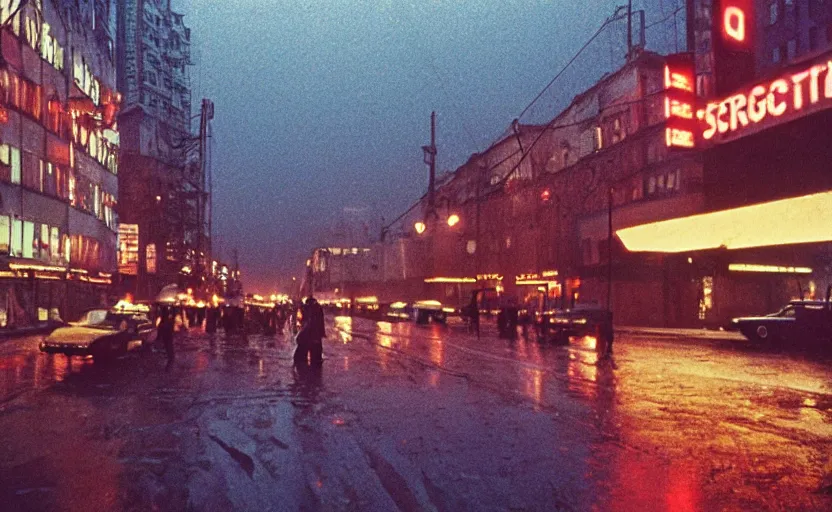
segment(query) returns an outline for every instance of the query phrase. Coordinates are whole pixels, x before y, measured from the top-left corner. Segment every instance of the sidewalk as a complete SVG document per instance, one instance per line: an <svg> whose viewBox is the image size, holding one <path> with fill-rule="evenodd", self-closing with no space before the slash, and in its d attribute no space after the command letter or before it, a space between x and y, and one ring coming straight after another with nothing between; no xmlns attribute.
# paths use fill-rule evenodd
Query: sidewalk
<svg viewBox="0 0 832 512"><path fill-rule="evenodd" d="M26 336L48 333L57 328L63 325L53 322L43 322L31 326L16 328L0 328L0 343L8 340Z"/></svg>
<svg viewBox="0 0 832 512"><path fill-rule="evenodd" d="M686 328L671 328L649 327L623 326L615 328L616 333L636 335L639 336L648 336L701 339L712 340L746 341L746 339L741 333L732 331Z"/></svg>

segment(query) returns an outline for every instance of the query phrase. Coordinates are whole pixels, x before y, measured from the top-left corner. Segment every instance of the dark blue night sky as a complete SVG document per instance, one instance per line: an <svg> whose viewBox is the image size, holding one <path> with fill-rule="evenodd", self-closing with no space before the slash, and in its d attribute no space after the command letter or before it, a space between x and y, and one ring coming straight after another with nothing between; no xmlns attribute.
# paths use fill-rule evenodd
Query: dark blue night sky
<svg viewBox="0 0 832 512"><path fill-rule="evenodd" d="M438 170L452 170L499 138L524 108L623 1L610 0L306 0L180 0L173 5L186 14L186 23L192 28L194 105L207 96L216 104L213 147L215 247L225 259L237 247L248 289L266 292L275 289L280 278L299 272L313 246L327 243L337 220L347 217L377 225L396 216L423 193L428 179L420 147L429 142L429 112L437 111ZM567 72L521 120L525 123L545 122L602 75L621 64L627 42L624 22L610 25ZM648 7L648 46L670 52L684 41L684 12L680 10L675 31L672 14L683 0L635 0L634 8Z"/></svg>

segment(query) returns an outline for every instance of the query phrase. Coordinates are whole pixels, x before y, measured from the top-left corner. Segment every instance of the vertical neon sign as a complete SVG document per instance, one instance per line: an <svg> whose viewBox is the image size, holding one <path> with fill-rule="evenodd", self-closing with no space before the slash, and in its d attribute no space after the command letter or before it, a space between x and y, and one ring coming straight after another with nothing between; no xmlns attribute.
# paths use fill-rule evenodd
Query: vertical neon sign
<svg viewBox="0 0 832 512"><path fill-rule="evenodd" d="M740 87L754 77L755 69L755 27L754 0L713 0L713 7L712 16L714 75L716 86L715 90L716 94L723 95Z"/></svg>
<svg viewBox="0 0 832 512"><path fill-rule="evenodd" d="M665 60L664 73L664 86L665 141L667 147L687 149L695 147L695 140L696 120L694 119L695 105L694 67L692 55L688 53L669 55Z"/></svg>

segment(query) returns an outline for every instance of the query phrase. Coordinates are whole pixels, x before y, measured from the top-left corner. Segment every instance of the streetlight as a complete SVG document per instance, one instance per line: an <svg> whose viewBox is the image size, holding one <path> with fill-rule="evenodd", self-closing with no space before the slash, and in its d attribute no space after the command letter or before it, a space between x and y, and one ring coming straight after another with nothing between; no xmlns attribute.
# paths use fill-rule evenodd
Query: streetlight
<svg viewBox="0 0 832 512"><path fill-rule="evenodd" d="M416 230L417 234L422 234L426 231L427 227L425 223L423 221L419 221L414 224L414 229Z"/></svg>
<svg viewBox="0 0 832 512"><path fill-rule="evenodd" d="M452 214L447 218L447 223L449 227L453 227L457 225L460 221L461 220L458 214Z"/></svg>

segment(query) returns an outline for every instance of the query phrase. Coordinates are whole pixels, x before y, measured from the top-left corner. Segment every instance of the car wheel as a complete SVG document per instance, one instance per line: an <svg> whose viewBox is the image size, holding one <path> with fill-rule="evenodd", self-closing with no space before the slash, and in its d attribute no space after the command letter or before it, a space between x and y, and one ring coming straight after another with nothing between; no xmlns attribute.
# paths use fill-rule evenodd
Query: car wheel
<svg viewBox="0 0 832 512"><path fill-rule="evenodd" d="M765 325L761 325L756 328L756 334L759 339L763 341L769 340L770 334L768 329Z"/></svg>

